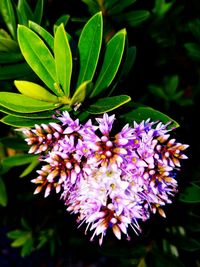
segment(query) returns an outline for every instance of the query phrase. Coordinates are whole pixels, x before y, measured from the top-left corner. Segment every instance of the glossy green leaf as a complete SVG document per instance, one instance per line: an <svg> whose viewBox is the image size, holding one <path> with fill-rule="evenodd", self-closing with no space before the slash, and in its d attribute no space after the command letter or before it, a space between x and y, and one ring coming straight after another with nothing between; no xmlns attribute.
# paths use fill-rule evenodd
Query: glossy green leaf
<svg viewBox="0 0 200 267"><path fill-rule="evenodd" d="M94 89L91 95L91 97L97 96L99 94L109 86L115 77L119 68L122 58L124 50L125 43L126 37L126 30L123 29L113 36L109 42L107 43L103 62L101 69L94 87Z"/></svg>
<svg viewBox="0 0 200 267"><path fill-rule="evenodd" d="M33 73L32 69L31 69L27 63L15 63L17 64L12 64L8 65L0 66L0 80L10 80L20 78L26 76L27 76Z"/></svg>
<svg viewBox="0 0 200 267"><path fill-rule="evenodd" d="M123 21L126 21L130 26L134 27L139 25L145 21L150 17L150 12L146 10L139 10L137 11L132 11L115 16L115 19L117 19L119 23Z"/></svg>
<svg viewBox="0 0 200 267"><path fill-rule="evenodd" d="M34 160L38 159L38 156L37 155L21 154L17 154L12 156L7 157L2 160L2 164L3 164L7 167L12 167L25 165L30 163Z"/></svg>
<svg viewBox="0 0 200 267"><path fill-rule="evenodd" d="M5 207L7 206L8 198L5 184L2 177L0 175L0 205L4 207Z"/></svg>
<svg viewBox="0 0 200 267"><path fill-rule="evenodd" d="M38 100L19 94L7 92L0 92L0 105L1 105L6 108L17 112L24 113L32 113L41 111L52 110L58 107L61 104L56 104Z"/></svg>
<svg viewBox="0 0 200 267"><path fill-rule="evenodd" d="M37 159L34 159L24 170L20 175L20 176L18 177L23 178L31 173L36 167L41 162Z"/></svg>
<svg viewBox="0 0 200 267"><path fill-rule="evenodd" d="M96 14L87 22L82 31L79 39L78 46L80 64L80 68L79 73L77 85L78 86L83 82L88 80L92 80L93 77L96 69L99 57L102 41L103 23L102 18L102 14L103 13L99 12Z"/></svg>
<svg viewBox="0 0 200 267"><path fill-rule="evenodd" d="M58 97L52 94L47 90L43 87L35 83L27 81L19 81L15 80L14 83L16 87L20 93L31 98L37 99L39 100L46 101L52 103L58 103Z"/></svg>
<svg viewBox="0 0 200 267"><path fill-rule="evenodd" d="M54 50L54 37L46 30L38 24L32 21L29 21L29 28L38 34L48 46L50 49L52 53Z"/></svg>
<svg viewBox="0 0 200 267"><path fill-rule="evenodd" d="M39 24L41 23L43 14L44 4L44 0L37 0L36 6L34 12L34 14L33 18L34 16L34 21Z"/></svg>
<svg viewBox="0 0 200 267"><path fill-rule="evenodd" d="M9 125L13 127L34 127L36 123L37 124L43 124L41 123L47 124L51 122L57 122L57 120L51 118L49 119L36 119L22 118L10 115L6 115L8 116L3 117L0 121L5 124Z"/></svg>
<svg viewBox="0 0 200 267"><path fill-rule="evenodd" d="M180 201L188 203L200 203L200 186L196 185L195 183L191 183L191 185L187 187L186 188L180 195L179 200L180 198Z"/></svg>
<svg viewBox="0 0 200 267"><path fill-rule="evenodd" d="M84 100L86 96L87 95L91 92L92 86L92 85L91 81L86 81L82 83L76 90L72 98L71 99L70 106L72 106L76 104L82 103Z"/></svg>
<svg viewBox="0 0 200 267"><path fill-rule="evenodd" d="M4 52L0 52L0 64L2 64L7 63L5 64L12 63L16 63L24 60L24 59L21 53L17 52L8 52L10 53Z"/></svg>
<svg viewBox="0 0 200 267"><path fill-rule="evenodd" d="M179 124L174 120L168 116L161 112L150 107L136 107L135 109L130 112L126 113L126 114L121 116L126 122L131 123L134 121L138 122L138 123L142 121L142 120L146 120L149 118L153 121L160 121L164 123L171 121L171 124L167 127L172 128L178 128L179 126Z"/></svg>
<svg viewBox="0 0 200 267"><path fill-rule="evenodd" d="M125 95L120 95L118 96L109 97L98 99L94 104L90 105L87 109L87 113L88 112L92 114L100 114L102 113L111 111L125 104L131 100L131 99L129 96Z"/></svg>
<svg viewBox="0 0 200 267"><path fill-rule="evenodd" d="M64 93L68 98L70 94L70 85L72 70L72 56L70 47L65 30L63 24L61 24L57 29L55 34L54 43L54 48L55 58L56 68L57 80L58 82L61 86Z"/></svg>
<svg viewBox="0 0 200 267"><path fill-rule="evenodd" d="M18 28L18 39L21 51L27 62L33 70L38 76L47 86L50 89L58 96L62 96L62 92L55 88L54 84L56 81L56 76L55 61L50 51L41 38L34 32L25 26L19 25Z"/></svg>
<svg viewBox="0 0 200 267"><path fill-rule="evenodd" d="M13 38L16 39L16 21L15 14L11 0L1 0L0 3L0 14L2 15L3 19L9 30Z"/></svg>

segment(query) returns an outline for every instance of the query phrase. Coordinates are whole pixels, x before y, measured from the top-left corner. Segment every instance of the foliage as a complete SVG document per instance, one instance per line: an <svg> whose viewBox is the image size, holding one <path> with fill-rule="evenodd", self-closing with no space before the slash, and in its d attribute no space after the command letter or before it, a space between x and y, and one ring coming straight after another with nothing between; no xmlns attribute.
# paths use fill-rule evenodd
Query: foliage
<svg viewBox="0 0 200 267"><path fill-rule="evenodd" d="M110 1L94 0L60 1L59 6L57 1L0 0L0 104L1 124L0 147L0 210L1 214L0 227L0 265L7 266L14 264L12 257L18 257L19 266L69 266L85 265L104 266L134 266L138 267L165 266L199 266L200 234L200 215L199 211L200 195L200 171L198 163L199 146L196 116L199 112L200 88L200 55L199 6L198 1L158 0L145 1L139 0ZM82 228L77 230L61 204L54 195L46 199L33 196L30 180L34 178L36 167L40 164L37 155L30 155L20 132L14 129L20 127L32 127L36 124L53 122L57 110L67 110L82 121L105 112L116 113L120 120L119 125L150 118L166 123L171 121L171 128L177 128L176 137L189 145L189 159L178 178L179 192L172 206L166 208L167 219L160 218L155 215L149 221L144 223L144 232L139 236L133 236L131 241L117 241L109 236L101 248L84 237Z"/></svg>

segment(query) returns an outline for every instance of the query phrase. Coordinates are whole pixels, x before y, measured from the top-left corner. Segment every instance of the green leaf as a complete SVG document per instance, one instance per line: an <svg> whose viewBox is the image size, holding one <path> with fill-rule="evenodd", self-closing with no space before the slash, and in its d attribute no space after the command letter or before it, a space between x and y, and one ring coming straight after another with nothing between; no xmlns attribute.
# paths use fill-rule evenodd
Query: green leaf
<svg viewBox="0 0 200 267"><path fill-rule="evenodd" d="M16 39L16 20L14 11L12 3L10 0L1 0L0 3L0 12L2 16L4 21L8 28L13 38Z"/></svg>
<svg viewBox="0 0 200 267"><path fill-rule="evenodd" d="M57 80L59 84L61 84L62 89L67 97L69 97L70 93L70 85L72 70L72 56L70 47L65 30L63 24L61 24L57 29L55 35L54 44L54 48L55 58L56 68Z"/></svg>
<svg viewBox="0 0 200 267"><path fill-rule="evenodd" d="M98 99L95 103L91 105L87 108L87 112L91 113L92 114L100 114L102 113L111 111L125 104L131 100L131 99L129 96L125 95L118 95L120 96L115 96Z"/></svg>
<svg viewBox="0 0 200 267"><path fill-rule="evenodd" d="M27 240L31 238L31 232L25 231L23 232L22 232L21 236L12 242L11 245L13 247L19 247L23 245Z"/></svg>
<svg viewBox="0 0 200 267"><path fill-rule="evenodd" d="M27 62L33 70L38 76L47 86L50 89L58 96L59 96L63 95L61 91L55 88L54 84L56 81L56 75L55 62L53 57L47 46L45 44L43 40L34 32L25 26L19 25L18 28L18 39L21 51Z"/></svg>
<svg viewBox="0 0 200 267"><path fill-rule="evenodd" d="M109 86L115 77L116 75L121 62L124 50L125 43L126 37L126 30L123 29L113 36L109 42L107 43L103 62L102 66L92 93L90 97L93 97L98 95L99 94Z"/></svg>
<svg viewBox="0 0 200 267"><path fill-rule="evenodd" d="M31 9L26 0L19 0L18 3L17 8L17 12L19 23L24 25L27 26L28 26L28 20L33 20L33 13Z"/></svg>
<svg viewBox="0 0 200 267"><path fill-rule="evenodd" d="M17 154L9 157L7 157L2 160L2 164L3 164L7 167L12 167L25 165L30 163L34 160L38 159L38 156L37 155Z"/></svg>
<svg viewBox="0 0 200 267"><path fill-rule="evenodd" d="M34 239L31 238L27 239L27 240L23 245L21 251L21 257L23 257L31 254L31 253L33 249L33 240Z"/></svg>
<svg viewBox="0 0 200 267"><path fill-rule="evenodd" d="M14 83L19 92L24 95L28 97L36 99L53 103L58 103L58 97L52 94L47 90L43 87L35 83L27 81L19 81L15 80Z"/></svg>
<svg viewBox="0 0 200 267"><path fill-rule="evenodd" d="M22 150L26 151L28 150L28 146L25 141L21 138L17 137L2 137L4 138L0 138L0 143L3 144L4 147L11 148L15 150Z"/></svg>
<svg viewBox="0 0 200 267"><path fill-rule="evenodd" d="M0 80L10 80L27 76L33 73L31 69L27 63L15 63L17 64L12 64L8 65L0 66Z"/></svg>
<svg viewBox="0 0 200 267"><path fill-rule="evenodd" d="M145 21L150 17L150 12L146 10L139 10L137 11L133 11L121 14L122 15L115 16L115 17L118 21L119 22L126 21L130 26L135 27L139 25Z"/></svg>
<svg viewBox="0 0 200 267"><path fill-rule="evenodd" d="M53 26L53 30L54 34L56 33L58 26L61 26L59 25L64 24L64 26L66 26L70 18L70 16L68 15L62 15L62 16L58 18L56 22L55 22Z"/></svg>
<svg viewBox="0 0 200 267"><path fill-rule="evenodd" d="M20 176L18 177L23 178L31 173L36 167L40 163L38 159L36 159L32 161L31 164L28 165L20 175Z"/></svg>
<svg viewBox="0 0 200 267"><path fill-rule="evenodd" d="M7 206L8 198L5 184L1 176L0 177L0 205L4 207L5 207Z"/></svg>
<svg viewBox="0 0 200 267"><path fill-rule="evenodd" d="M177 88L179 84L179 76L177 75L173 75L175 76L167 77L166 81L166 85L165 90L168 94L173 95L176 93Z"/></svg>
<svg viewBox="0 0 200 267"><path fill-rule="evenodd" d="M150 91L150 92L156 96L165 100L169 100L169 96L165 94L164 90L163 88L156 85L150 85L148 86Z"/></svg>
<svg viewBox="0 0 200 267"><path fill-rule="evenodd" d="M61 104L56 104L38 100L19 94L7 92L0 92L0 105L1 105L6 108L17 112L24 113L32 113L41 111L52 110L58 107Z"/></svg>
<svg viewBox="0 0 200 267"><path fill-rule="evenodd" d="M19 50L19 48L17 42L9 38L0 37L0 52L15 52Z"/></svg>
<svg viewBox="0 0 200 267"><path fill-rule="evenodd" d="M76 104L82 103L84 100L86 96L87 95L91 92L92 86L92 85L91 81L86 81L82 83L76 90L72 98L71 97L70 106L72 106Z"/></svg>
<svg viewBox="0 0 200 267"><path fill-rule="evenodd" d="M193 59L199 61L200 59L200 45L195 43L186 43L184 46L187 51L189 56Z"/></svg>
<svg viewBox="0 0 200 267"><path fill-rule="evenodd" d="M191 183L191 185L187 187L186 188L182 193L181 191L180 198L179 196L180 201L188 203L200 203L200 187L194 183Z"/></svg>
<svg viewBox="0 0 200 267"><path fill-rule="evenodd" d="M43 124L41 123L48 124L51 122L57 122L57 120L55 119L49 118L51 119L36 119L22 118L10 115L6 115L8 116L3 117L0 121L5 124L15 127L34 127L36 123L37 124Z"/></svg>
<svg viewBox="0 0 200 267"><path fill-rule="evenodd" d="M142 120L146 120L149 118L153 121L161 121L162 123L166 123L170 121L173 122L167 127L172 128L178 128L179 126L179 124L174 120L168 116L159 111L156 110L150 107L138 107L133 110L133 111L126 113L126 114L121 116L126 122L131 123L134 121L138 122L138 123L142 121Z"/></svg>
<svg viewBox="0 0 200 267"><path fill-rule="evenodd" d="M24 235L24 230L12 230L14 231L10 231L7 233L7 237L11 239L17 239L22 236ZM25 233L27 233L26 231Z"/></svg>
<svg viewBox="0 0 200 267"><path fill-rule="evenodd" d="M129 73L133 66L136 58L136 47L132 46L133 47L128 47L126 53L125 62L124 60L122 71L120 75L122 78L122 79L126 77Z"/></svg>
<svg viewBox="0 0 200 267"><path fill-rule="evenodd" d="M34 16L34 21L39 24L41 23L43 14L44 2L44 0L38 0L34 11L34 15L33 18Z"/></svg>
<svg viewBox="0 0 200 267"><path fill-rule="evenodd" d="M120 3L118 3L114 5L112 5L111 9L109 4L113 3L111 2L113 1L109 2L105 2L105 4L108 3L107 4L106 8L108 9L108 14L111 15L115 15L121 13L123 10L131 5L137 1L135 0L123 0L123 2L121 1L116 1Z"/></svg>
<svg viewBox="0 0 200 267"><path fill-rule="evenodd" d="M103 13L99 12L96 14L87 22L82 31L79 39L78 46L80 62L80 67L77 85L78 86L83 82L88 80L92 80L93 77L96 69L99 57L102 41L103 23L102 18L102 14Z"/></svg>
<svg viewBox="0 0 200 267"><path fill-rule="evenodd" d="M12 63L16 63L24 60L24 59L21 53L17 52L10 52L8 53L4 52L0 52L0 64L2 64L7 63L5 64Z"/></svg>
<svg viewBox="0 0 200 267"><path fill-rule="evenodd" d="M38 24L32 21L29 21L29 28L39 35L48 46L50 49L52 53L54 50L54 38L51 34Z"/></svg>

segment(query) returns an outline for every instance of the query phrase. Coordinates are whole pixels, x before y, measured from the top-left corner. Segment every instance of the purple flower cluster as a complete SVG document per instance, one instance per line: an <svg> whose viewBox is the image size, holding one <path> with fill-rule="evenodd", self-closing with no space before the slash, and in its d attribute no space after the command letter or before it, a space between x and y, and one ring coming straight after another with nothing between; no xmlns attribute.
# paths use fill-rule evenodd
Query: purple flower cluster
<svg viewBox="0 0 200 267"><path fill-rule="evenodd" d="M170 123L153 122L149 119L138 124L134 122L132 126L127 124L117 134L112 134L115 115L110 116L105 113L102 118L97 117L94 124L90 119L84 124L80 124L78 119L73 120L67 112L63 112L55 123L36 125L34 129L22 129L30 148L29 153L40 154L40 160L43 164L42 168L37 171L38 177L31 181L37 185L35 194L43 190L46 198L53 188L59 193L65 204L68 212L76 214L79 225L86 224L86 231L93 231L91 241L95 236L99 236L99 243L102 244L106 231L111 228L115 236L120 240L122 232L129 240L128 227L132 228L137 235L141 230L138 222L148 220L151 213L158 212L161 216L166 217L162 207L167 203L171 203L171 199L177 191L177 181L175 177L177 172L180 168L180 160L188 158L182 152L189 146L176 142L175 138L171 140L169 132L173 129L167 129Z"/></svg>

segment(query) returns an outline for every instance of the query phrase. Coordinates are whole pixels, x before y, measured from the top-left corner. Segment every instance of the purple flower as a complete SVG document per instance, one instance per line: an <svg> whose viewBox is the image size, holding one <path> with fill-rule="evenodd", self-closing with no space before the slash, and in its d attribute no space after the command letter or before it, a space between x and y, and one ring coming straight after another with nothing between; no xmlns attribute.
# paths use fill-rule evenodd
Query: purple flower
<svg viewBox="0 0 200 267"><path fill-rule="evenodd" d="M73 120L66 110L58 118L58 122L45 125L35 125L35 129L22 129L30 148L29 153L40 154L40 161L45 164L36 172L40 175L31 181L37 184L36 194L45 189L45 197L49 195L52 189L56 190L67 207L67 211L77 215L77 221L79 225L86 224L86 233L92 231L91 241L98 235L100 245L107 231L111 229L116 237L120 240L123 233L130 240L129 228L137 234L141 232L139 222L149 220L151 213L158 212L161 216L166 217L163 206L172 202L172 198L177 192L178 184L175 178L181 166L181 160L188 158L183 152L188 146L170 138L169 132L173 129L167 129L170 123L152 122L148 119L139 123L133 122L133 126L126 124L118 133L114 133L113 126L115 119L115 115L110 116L105 113L102 118L97 117L94 123L90 119L84 124L80 124L78 119Z"/></svg>

